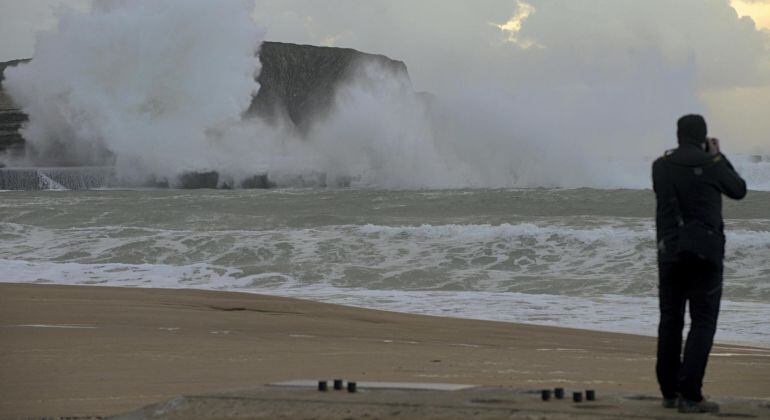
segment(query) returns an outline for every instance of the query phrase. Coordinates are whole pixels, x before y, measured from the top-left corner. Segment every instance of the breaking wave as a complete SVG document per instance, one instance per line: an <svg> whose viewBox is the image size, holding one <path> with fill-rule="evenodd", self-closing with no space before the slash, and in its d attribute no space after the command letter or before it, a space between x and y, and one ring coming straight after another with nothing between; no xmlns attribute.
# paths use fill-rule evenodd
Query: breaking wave
<svg viewBox="0 0 770 420"><path fill-rule="evenodd" d="M358 287L376 290L421 290L499 292L585 296L604 294L653 296L657 293L653 226L584 228L564 226L539 226L531 223L495 225L458 225L399 227L371 225L249 231L198 231L109 226L89 228L50 229L7 223L0 225L0 255L30 263L47 262L72 264L85 270L116 264L121 266L114 276L135 286L137 280L157 286L170 282L183 287L218 284L261 286L286 279L308 286L322 284L337 287ZM770 268L766 255L770 246L770 232L734 230L728 234L727 297L740 300L770 301L770 286L766 281ZM186 267L183 275L175 280L165 280L164 269L154 274L141 268L145 265ZM63 280L53 270L46 279L55 282ZM84 281L92 276L82 272Z"/></svg>

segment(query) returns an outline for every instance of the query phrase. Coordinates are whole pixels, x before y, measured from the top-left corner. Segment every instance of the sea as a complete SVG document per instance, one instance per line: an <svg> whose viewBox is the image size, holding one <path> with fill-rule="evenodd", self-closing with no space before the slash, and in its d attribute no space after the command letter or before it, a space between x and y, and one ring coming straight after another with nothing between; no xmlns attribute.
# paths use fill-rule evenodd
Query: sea
<svg viewBox="0 0 770 420"><path fill-rule="evenodd" d="M275 118L252 117L249 111L260 85L254 76L263 68L255 53L265 36L280 40L281 19L239 1L132 1L55 14L61 25L38 34L32 62L4 70L3 89L30 118L21 128L30 156L0 156L0 188L44 191L0 191L0 282L212 290L266 294L400 312L655 335L658 321L654 197L650 189L650 162L667 147L674 147L674 118L683 110L705 109L699 98L700 63L712 63L713 57L669 61L669 50L641 36L641 47L606 48L591 35L579 42L553 39L571 48L526 49L492 38L494 61L475 51L471 57L410 39L410 47L430 63L408 62L421 75L414 80L362 60L346 82L289 52L278 78L264 77L272 92L324 91L328 80L336 81L334 96L290 101L302 116L314 105L330 102L327 116L295 126L295 111L277 109ZM770 347L770 149L764 139L731 140L723 131L728 154L752 190L743 202L725 201L727 252L723 305L717 335L718 341ZM190 171L213 171L234 181L270 179L278 188L267 190L193 190L103 187L118 185L171 185ZM107 169L71 167L42 171L39 165L110 165ZM404 51L396 44L378 43L373 53ZM138 182L118 184L103 183L111 174ZM15 132L22 117L17 116L7 129ZM63 182L87 171L75 184ZM351 46L366 46L348 36Z"/></svg>
<svg viewBox="0 0 770 420"><path fill-rule="evenodd" d="M655 335L658 319L653 192L648 189L506 189L384 190L373 188L286 188L270 190L107 189L84 191L9 191L0 193L0 282L210 290L266 294L399 312ZM743 202L725 201L727 248L723 303L716 340L770 348L770 191L751 191Z"/></svg>

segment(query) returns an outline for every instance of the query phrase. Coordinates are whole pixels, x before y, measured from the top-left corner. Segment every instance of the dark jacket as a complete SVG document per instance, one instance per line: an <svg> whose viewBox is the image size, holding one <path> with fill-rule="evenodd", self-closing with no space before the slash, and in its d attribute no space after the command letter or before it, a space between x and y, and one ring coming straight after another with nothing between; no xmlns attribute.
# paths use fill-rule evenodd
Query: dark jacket
<svg viewBox="0 0 770 420"><path fill-rule="evenodd" d="M653 186L656 196L656 224L659 262L670 262L677 261L679 256L677 246L679 226L671 194L675 194L685 223L691 220L697 220L720 234L711 237L709 245L719 257L719 265L724 256L724 228L722 214L722 194L734 199L743 199L747 193L746 184L724 155L712 156L695 145L682 143L678 149L671 150L654 162L652 168Z"/></svg>

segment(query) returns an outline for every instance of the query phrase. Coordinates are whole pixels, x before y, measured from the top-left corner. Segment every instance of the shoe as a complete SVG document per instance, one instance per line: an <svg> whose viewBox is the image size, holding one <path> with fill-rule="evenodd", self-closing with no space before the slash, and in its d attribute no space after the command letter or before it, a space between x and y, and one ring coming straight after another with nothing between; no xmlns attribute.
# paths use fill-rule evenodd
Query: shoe
<svg viewBox="0 0 770 420"><path fill-rule="evenodd" d="M663 408L670 409L677 408L678 404L678 400L677 396L672 398L663 398L662 402L662 406Z"/></svg>
<svg viewBox="0 0 770 420"><path fill-rule="evenodd" d="M687 398L680 397L678 401L678 411L681 413L718 413L720 408L718 404L704 399L700 401L694 401L686 399Z"/></svg>

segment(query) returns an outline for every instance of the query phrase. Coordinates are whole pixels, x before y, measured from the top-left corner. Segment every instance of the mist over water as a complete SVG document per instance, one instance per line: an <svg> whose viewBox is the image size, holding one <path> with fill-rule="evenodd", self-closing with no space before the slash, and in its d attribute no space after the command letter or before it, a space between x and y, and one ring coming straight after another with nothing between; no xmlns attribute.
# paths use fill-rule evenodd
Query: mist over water
<svg viewBox="0 0 770 420"><path fill-rule="evenodd" d="M653 48L591 65L572 54L565 57L533 49L526 67L539 66L543 77L512 87L502 80L466 78L461 68L445 68L444 73L456 73L457 84L435 95L415 95L410 81L364 62L355 78L337 92L334 111L301 136L285 122L269 124L257 118L241 120L259 86L255 81L260 65L256 52L265 33L248 15L248 2L233 0L213 3L208 1L99 1L89 14L62 14L57 31L39 34L33 62L7 70L5 87L31 117L23 132L31 151L22 165L115 165L118 177L129 183L143 183L149 178L175 180L180 173L191 171L217 171L232 183L264 171L281 187L321 176L319 184L385 188L550 187L645 188L649 187L649 161L674 144L674 120L681 114L702 109L693 89L695 74L692 61L669 59ZM770 162L743 161L754 189L770 189Z"/></svg>
<svg viewBox="0 0 770 420"><path fill-rule="evenodd" d="M673 143L673 122L679 114L702 109L694 93L692 62L672 62L653 49L616 62L571 66L550 54L533 55L543 68L543 82L510 89L498 80L468 82L459 68L444 71L457 73L457 86L435 95L415 95L410 81L363 62L358 77L338 90L333 113L314 124L305 137L299 135L286 123L269 124L258 119L240 119L258 88L259 60L255 55L264 33L246 14L246 2L222 1L99 1L89 14L64 13L56 31L40 34L32 63L7 70L6 89L31 117L23 131L31 150L26 165L114 165L120 179L139 183L151 178L172 180L186 171L215 171L235 181L266 171L278 185L289 186L299 178L323 174L325 184L396 188L514 187L551 186L555 187L646 188L649 184L649 162ZM762 188L767 187L767 162L763 167L751 166Z"/></svg>
<svg viewBox="0 0 770 420"><path fill-rule="evenodd" d="M204 0L98 1L88 14L66 13L60 17L58 30L39 34L33 62L6 71L6 89L30 116L30 122L22 131L32 151L31 162L38 165L55 164L97 165L114 164L121 176L131 179L148 176L171 177L185 170L213 169L223 158L212 132L237 122L258 88L254 76L261 64L255 55L263 34L247 15L246 3L238 1L213 2Z"/></svg>

